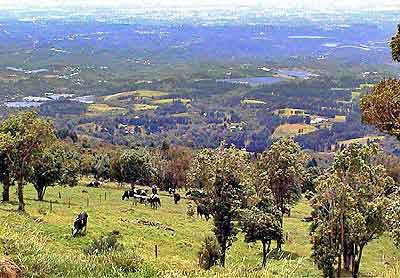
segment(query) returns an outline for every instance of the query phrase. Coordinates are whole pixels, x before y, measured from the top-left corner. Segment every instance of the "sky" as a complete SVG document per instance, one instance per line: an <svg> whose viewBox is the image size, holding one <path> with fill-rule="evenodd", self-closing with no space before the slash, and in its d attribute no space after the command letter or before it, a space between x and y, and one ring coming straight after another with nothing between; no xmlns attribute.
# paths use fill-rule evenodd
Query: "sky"
<svg viewBox="0 0 400 278"><path fill-rule="evenodd" d="M354 9L365 10L400 10L400 0L0 0L0 7L13 8L40 8L74 6L98 7L132 8L141 7L170 8L174 7L185 8L195 8L204 6L233 7L250 7L268 9L290 9L327 10L343 10L345 11Z"/></svg>

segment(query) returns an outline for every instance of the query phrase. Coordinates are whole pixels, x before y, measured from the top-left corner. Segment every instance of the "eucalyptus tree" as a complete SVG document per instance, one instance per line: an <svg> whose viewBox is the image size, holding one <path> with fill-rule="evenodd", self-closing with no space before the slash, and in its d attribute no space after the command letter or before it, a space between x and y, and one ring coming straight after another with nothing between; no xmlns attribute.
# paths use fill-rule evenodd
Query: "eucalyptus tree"
<svg viewBox="0 0 400 278"><path fill-rule="evenodd" d="M22 112L9 116L0 123L0 151L6 156L6 160L10 168L11 176L16 180L17 186L17 196L19 204L18 210L23 211L25 210L25 206L23 193L23 189L28 177L30 164L35 155L43 149L48 144L55 140L54 128L51 122L39 117L35 112Z"/></svg>
<svg viewBox="0 0 400 278"><path fill-rule="evenodd" d="M288 207L300 200L302 187L305 180L306 173L305 166L308 160L306 154L302 151L301 147L290 138L283 138L273 143L271 147L262 154L258 162L258 180L256 189L257 195L261 198L267 195L271 192L276 210L280 212L280 222L282 228L283 226L283 216ZM278 248L281 249L281 241L278 241Z"/></svg>
<svg viewBox="0 0 400 278"><path fill-rule="evenodd" d="M263 199L258 201L256 205L242 210L239 223L244 234L246 242L252 242L261 241L263 248L263 253L262 266L265 267L267 262L267 256L270 250L270 245L273 240L282 241L283 235L283 230L280 224L280 215L276 213L271 196L265 196Z"/></svg>
<svg viewBox="0 0 400 278"><path fill-rule="evenodd" d="M233 147L226 147L222 145L215 150L209 149L205 149L200 151L194 155L187 177L188 187L194 187L202 189L207 196L201 202L205 203L210 213L213 217L214 226L213 231L219 244L221 253L220 260L220 265L224 267L225 263L226 253L236 239L236 236L239 230L237 225L240 215L240 210L246 206L248 194L254 186L253 181L254 174L253 167L248 153L237 149Z"/></svg>
<svg viewBox="0 0 400 278"><path fill-rule="evenodd" d="M323 270L325 277L333 277L336 269L337 277L341 275L342 270L351 271L353 278L358 276L364 248L369 242L377 238L388 230L387 209L392 204L391 195L396 186L392 178L388 176L384 166L375 162L380 148L375 144L369 145L351 145L336 154L333 164L329 170L317 180L316 192L312 200L313 214L313 221L311 229L311 239L313 246L312 256L319 268Z"/></svg>

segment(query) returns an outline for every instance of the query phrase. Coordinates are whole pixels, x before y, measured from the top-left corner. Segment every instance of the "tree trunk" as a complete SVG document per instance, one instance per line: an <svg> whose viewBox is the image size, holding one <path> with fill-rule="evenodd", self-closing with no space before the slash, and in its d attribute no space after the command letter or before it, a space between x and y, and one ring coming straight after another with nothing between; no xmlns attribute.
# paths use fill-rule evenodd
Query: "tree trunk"
<svg viewBox="0 0 400 278"><path fill-rule="evenodd" d="M45 191L44 187L42 187L38 186L37 188L36 186L37 196L38 201L43 201L45 193Z"/></svg>
<svg viewBox="0 0 400 278"><path fill-rule="evenodd" d="M222 243L221 241L221 250L220 265L223 267L225 267L226 250L227 249L226 246L226 242L225 239Z"/></svg>
<svg viewBox="0 0 400 278"><path fill-rule="evenodd" d="M3 186L2 201L4 202L8 202L10 199L9 195L10 183L10 178L8 174L7 174L4 179L3 182Z"/></svg>
<svg viewBox="0 0 400 278"><path fill-rule="evenodd" d="M340 249L339 251L338 262L337 277L339 277L341 276L342 264L342 255L344 251L344 217L345 216L341 215L340 222Z"/></svg>
<svg viewBox="0 0 400 278"><path fill-rule="evenodd" d="M18 181L17 184L17 193L18 203L19 201L18 211L26 212L25 211L25 207L23 193L23 186L24 180L22 176Z"/></svg>
<svg viewBox="0 0 400 278"><path fill-rule="evenodd" d="M352 276L353 278L357 278L358 277L359 269L361 261L362 256L363 246L360 246L359 252L355 252L359 254L357 254L357 258L354 263L353 267Z"/></svg>
<svg viewBox="0 0 400 278"><path fill-rule="evenodd" d="M262 241L263 247L263 256L262 267L265 267L267 262L267 256L269 252L270 248L271 241Z"/></svg>
<svg viewBox="0 0 400 278"><path fill-rule="evenodd" d="M285 210L283 202L283 200L280 205L281 216L280 217L280 224L282 228L283 231L283 219ZM277 243L277 248L280 252L282 249L282 238L278 238Z"/></svg>

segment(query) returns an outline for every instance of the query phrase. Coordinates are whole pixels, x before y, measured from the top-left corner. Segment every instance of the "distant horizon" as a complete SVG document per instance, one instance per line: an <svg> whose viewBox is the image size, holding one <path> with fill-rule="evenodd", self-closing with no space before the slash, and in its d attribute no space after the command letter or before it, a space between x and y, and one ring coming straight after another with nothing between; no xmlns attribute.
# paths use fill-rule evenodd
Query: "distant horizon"
<svg viewBox="0 0 400 278"><path fill-rule="evenodd" d="M100 2L93 0L72 0L68 1L52 0L35 1L27 0L19 0L17 4L14 0L0 0L0 7L10 10L15 9L23 10L36 9L44 9L70 7L107 8L130 8L134 9L137 8L141 9L145 8L152 9L193 9L211 7L217 7L221 9L225 8L230 9L256 9L285 10L289 11L294 10L301 10L314 12L333 11L343 11L347 12L354 11L400 11L400 2L393 0L326 0L322 1L314 0L269 0L267 4L266 1L254 0L221 0L217 2L213 0L199 0L195 1L185 0L157 0L142 0L139 2L128 0L104 0Z"/></svg>

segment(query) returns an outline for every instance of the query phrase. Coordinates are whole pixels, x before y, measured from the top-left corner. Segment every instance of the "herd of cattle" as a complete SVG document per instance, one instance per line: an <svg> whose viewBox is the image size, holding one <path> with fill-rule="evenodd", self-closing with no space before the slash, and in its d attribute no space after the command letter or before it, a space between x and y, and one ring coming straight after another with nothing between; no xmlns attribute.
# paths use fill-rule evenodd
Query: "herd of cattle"
<svg viewBox="0 0 400 278"><path fill-rule="evenodd" d="M151 195L149 189L133 189L124 191L122 196L122 200L127 200L132 199L136 203L146 204L144 205L150 204L151 208L155 209L159 209L161 206L161 200L158 194L158 191L156 187L151 187ZM197 200L202 200L206 195L202 192L197 190L193 190L186 193L186 198L189 199L194 200L197 205L197 217L204 218L208 221L210 217L209 211L206 205ZM72 231L72 236L74 237L79 234L83 234L86 233L86 230L88 218L88 214L84 211L78 215L74 221ZM173 188L169 188L168 192L173 198L175 204L178 204L181 199L181 195ZM100 187L103 183L96 181L87 184L88 187Z"/></svg>

